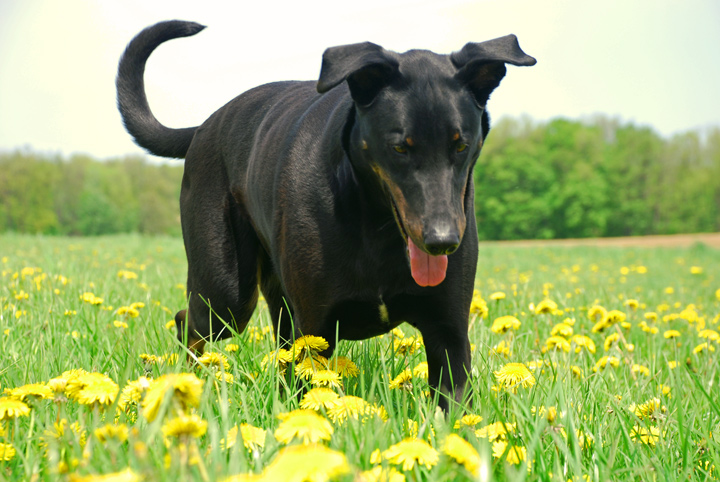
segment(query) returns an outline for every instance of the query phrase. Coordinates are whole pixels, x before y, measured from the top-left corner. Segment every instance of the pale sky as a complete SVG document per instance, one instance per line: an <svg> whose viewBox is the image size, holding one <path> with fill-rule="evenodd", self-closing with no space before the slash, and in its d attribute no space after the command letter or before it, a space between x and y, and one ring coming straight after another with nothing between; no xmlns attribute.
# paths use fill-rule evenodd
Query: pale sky
<svg viewBox="0 0 720 482"><path fill-rule="evenodd" d="M556 117L580 119L600 113L653 128L664 136L720 123L720 0L586 0L578 1L520 0L437 0L433 1L367 0L362 2L302 0L229 1L221 0L0 0L0 152L26 147L38 151L62 154L85 153L100 158L142 153L123 128L116 109L114 80L119 57L128 41L143 28L161 20L180 19L201 22L209 28L192 38L169 41L150 57L145 77L150 105L159 120L172 128L199 125L214 111L246 89L274 80L316 80L325 47L369 40L391 50L428 49L442 54L458 50L467 42L484 40L515 33L523 49L539 61L533 68L509 67L507 76L488 104L492 118L525 115L540 122Z"/></svg>

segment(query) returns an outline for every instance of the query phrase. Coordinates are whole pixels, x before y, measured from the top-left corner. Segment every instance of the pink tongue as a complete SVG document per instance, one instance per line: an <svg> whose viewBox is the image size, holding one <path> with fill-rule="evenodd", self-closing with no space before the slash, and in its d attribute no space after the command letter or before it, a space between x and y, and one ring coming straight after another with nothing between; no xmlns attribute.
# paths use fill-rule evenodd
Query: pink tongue
<svg viewBox="0 0 720 482"><path fill-rule="evenodd" d="M408 248L410 259L412 277L418 285L425 287L438 285L445 279L448 261L447 255L436 256L432 256L424 252L417 247L408 236Z"/></svg>

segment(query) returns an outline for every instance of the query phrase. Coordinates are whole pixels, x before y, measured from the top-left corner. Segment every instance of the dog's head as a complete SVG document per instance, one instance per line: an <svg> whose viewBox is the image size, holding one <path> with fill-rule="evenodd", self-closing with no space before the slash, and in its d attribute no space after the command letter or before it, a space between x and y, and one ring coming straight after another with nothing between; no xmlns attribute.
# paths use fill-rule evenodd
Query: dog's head
<svg viewBox="0 0 720 482"><path fill-rule="evenodd" d="M458 248L465 232L466 218L467 188L472 178L471 172L489 128L486 104L489 97L506 73L505 63L521 66L532 66L537 62L521 50L514 35L479 43L468 43L463 49L448 56L420 50L397 54L370 42L329 48L325 51L317 91L323 93L346 81L355 104L355 116L347 148L355 167L373 174L384 188L401 233L406 240L413 278L420 286L434 286L444 281L448 256Z"/></svg>

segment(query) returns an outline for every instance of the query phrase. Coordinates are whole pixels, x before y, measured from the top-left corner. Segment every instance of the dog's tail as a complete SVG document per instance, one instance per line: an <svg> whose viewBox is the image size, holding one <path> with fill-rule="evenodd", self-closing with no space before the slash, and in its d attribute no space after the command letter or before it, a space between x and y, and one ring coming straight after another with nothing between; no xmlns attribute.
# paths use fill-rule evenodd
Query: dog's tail
<svg viewBox="0 0 720 482"><path fill-rule="evenodd" d="M162 125L151 112L145 92L143 76L146 62L151 54L161 43L176 38L191 36L203 30L204 26L195 22L175 21L161 22L143 30L130 42L120 60L116 82L118 106L126 129L133 137L136 143L151 153L159 156L173 158L184 158L190 145L197 127L174 129Z"/></svg>

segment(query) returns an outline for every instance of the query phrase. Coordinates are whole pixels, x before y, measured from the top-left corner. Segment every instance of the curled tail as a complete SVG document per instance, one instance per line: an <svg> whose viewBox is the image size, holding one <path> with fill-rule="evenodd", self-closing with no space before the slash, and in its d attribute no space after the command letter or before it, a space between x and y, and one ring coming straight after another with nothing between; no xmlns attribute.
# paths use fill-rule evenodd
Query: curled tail
<svg viewBox="0 0 720 482"><path fill-rule="evenodd" d="M143 76L146 62L150 55L161 43L175 38L191 36L203 30L204 26L193 22L177 21L166 21L154 25L143 30L130 42L120 60L116 82L118 106L126 129L133 137L136 143L151 153L159 156L173 158L184 158L190 145L197 127L175 129L164 126L155 117L150 109L145 92Z"/></svg>

